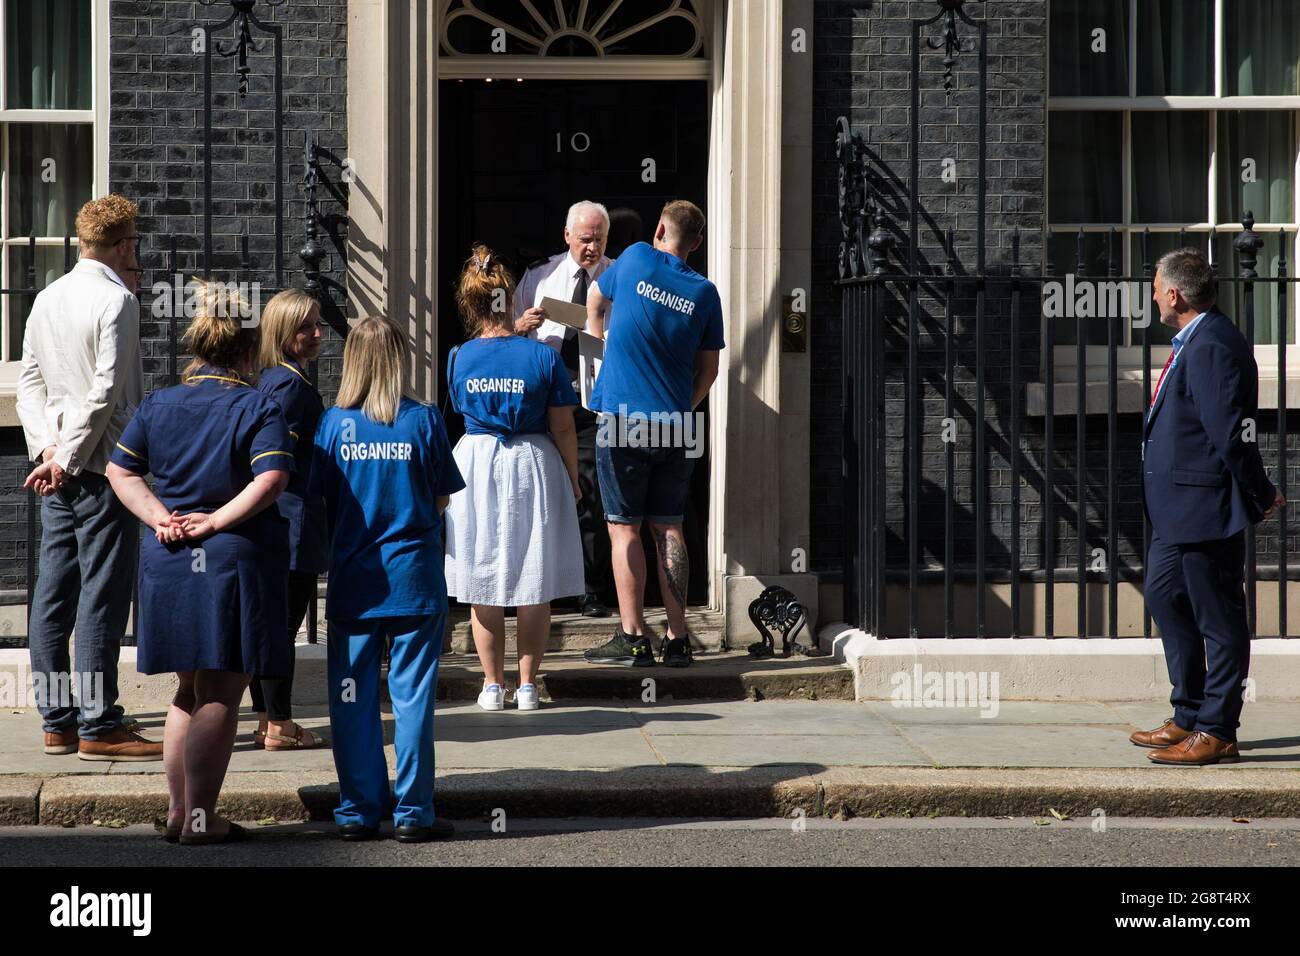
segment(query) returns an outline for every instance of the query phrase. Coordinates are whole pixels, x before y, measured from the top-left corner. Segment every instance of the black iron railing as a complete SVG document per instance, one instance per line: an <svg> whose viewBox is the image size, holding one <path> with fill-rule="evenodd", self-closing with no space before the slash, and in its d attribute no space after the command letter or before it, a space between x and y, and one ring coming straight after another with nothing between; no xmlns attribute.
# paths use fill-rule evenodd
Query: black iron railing
<svg viewBox="0 0 1300 956"><path fill-rule="evenodd" d="M842 280L845 502L848 534L845 571L846 613L852 622L882 636L1056 636L1058 583L1074 585L1075 635L1120 637L1120 584L1141 585L1150 530L1142 512L1140 485L1121 481L1121 470L1140 467L1141 422L1169 344L1156 338L1160 325L1149 294L1154 268L1148 232L1141 236L1143 267L1140 276L1122 276L1114 232L1100 272L1083 260L1084 236L1078 238L1079 260L1069 270L1026 270L1019 259L1020 236L1013 236L1011 262L1001 275L960 275L951 244L945 276L881 272ZM1258 303L1272 304L1278 332L1274 344L1257 346L1265 373L1276 373L1276 416L1267 408L1254 415L1260 437L1272 439L1264 463L1283 494L1288 487L1288 325L1294 324L1295 279L1287 275L1294 234L1278 233L1267 240L1278 253L1275 275L1258 274L1258 253L1265 242L1248 216L1234 244L1240 260L1236 275L1218 275L1221 305L1238 296L1243 308L1234 318L1248 341L1255 341ZM1246 579L1251 629L1288 637L1286 581L1300 579L1289 560L1291 526L1283 507L1275 542L1262 564L1255 529L1248 531ZM1119 299L1131 289L1129 314L1058 316L1039 308L1047 282L1080 287L1086 282ZM1259 580L1278 581L1276 632L1255 618ZM1022 584L1039 584L1042 628L1027 627L1022 608ZM1004 627L989 625L987 603L992 584L1009 584ZM920 604L930 586L942 590L942 625L923 625ZM927 521L921 489L932 481L943 503L942 522ZM1006 353L995 380L987 376L988 341L1005 337ZM992 519L989 479L1005 480L1005 504ZM905 612L890 614L889 584L906 583ZM958 583L973 585L972 608L958 614L955 598ZM1062 393L1058 352L1069 355L1075 382ZM961 308L973 298L974 362L958 362L958 351L971 350L971 314ZM1062 524L1075 538L1071 554L1060 553L1058 533ZM1105 585L1104 622L1091 594L1088 585ZM925 413L926 399L942 401L942 419ZM996 442L1004 465L994 469L986 445ZM922 449L940 447L942 461L923 463ZM1089 342L1098 323L1105 323L1105 344ZM1073 347L1056 344L1066 331L1074 333ZM1151 636L1151 620L1144 608L1142 634ZM1063 442L1057 429L1067 426L1074 430ZM999 558L988 555L989 543L999 544ZM996 421L987 415L989 402L999 410ZM1088 374L1104 363L1103 376ZM1179 247L1196 243L1181 235Z"/></svg>

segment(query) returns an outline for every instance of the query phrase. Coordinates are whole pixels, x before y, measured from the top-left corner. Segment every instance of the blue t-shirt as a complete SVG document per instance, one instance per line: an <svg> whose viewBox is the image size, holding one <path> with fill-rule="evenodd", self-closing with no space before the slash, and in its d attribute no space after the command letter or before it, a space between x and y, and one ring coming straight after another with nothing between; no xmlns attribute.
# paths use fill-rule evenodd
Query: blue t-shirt
<svg viewBox="0 0 1300 956"><path fill-rule="evenodd" d="M454 350L448 361L448 376L453 407L465 417L466 431L470 435L491 434L505 441L515 435L545 434L549 431L547 410L551 407L577 406L578 399L558 351L538 341L512 335L473 339Z"/></svg>
<svg viewBox="0 0 1300 956"><path fill-rule="evenodd" d="M453 494L466 487L452 455L442 418L436 409L405 398L392 426L373 422L359 409L332 408L322 416L316 435L311 474L311 491L324 496L332 540L327 605L328 618L346 621L424 615L445 611L448 605L444 571L443 520L436 507L437 498Z"/></svg>
<svg viewBox="0 0 1300 956"><path fill-rule="evenodd" d="M629 247L602 275L597 283L602 294L613 302L608 322L605 355L592 397L592 410L612 414L691 413L696 352L722 350L725 346L720 296L714 284L691 269L684 261L642 242Z"/></svg>

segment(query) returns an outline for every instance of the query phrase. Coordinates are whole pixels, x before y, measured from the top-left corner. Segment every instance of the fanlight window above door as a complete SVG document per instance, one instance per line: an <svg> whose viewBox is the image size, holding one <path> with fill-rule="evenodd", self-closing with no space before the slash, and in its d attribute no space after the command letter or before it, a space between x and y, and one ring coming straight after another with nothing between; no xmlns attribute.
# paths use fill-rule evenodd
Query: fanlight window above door
<svg viewBox="0 0 1300 956"><path fill-rule="evenodd" d="M705 33L696 0L448 0L443 17L441 43L444 56L524 55L551 57L659 56L677 58L704 57Z"/></svg>

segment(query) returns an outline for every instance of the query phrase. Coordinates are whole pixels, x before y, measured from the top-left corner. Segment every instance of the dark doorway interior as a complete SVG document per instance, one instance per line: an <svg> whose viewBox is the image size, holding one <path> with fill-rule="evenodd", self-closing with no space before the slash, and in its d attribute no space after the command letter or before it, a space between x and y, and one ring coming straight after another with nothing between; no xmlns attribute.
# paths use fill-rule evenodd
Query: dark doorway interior
<svg viewBox="0 0 1300 956"><path fill-rule="evenodd" d="M448 352L465 337L453 298L454 285L473 242L484 241L506 259L517 279L536 261L564 251L563 235L568 207L582 198L602 203L611 210L632 209L639 214L645 231L632 241L650 241L664 203L687 197L706 212L709 129L708 85L702 81L624 82L547 81L445 80L440 86L439 299L439 358L444 380ZM708 454L697 460L684 528L691 557L690 603L708 603L707 533L710 465ZM658 581L652 569L647 586L647 606L660 604ZM691 258L691 267L707 275L707 242ZM447 424L453 444L463 433L463 423L453 414ZM645 532L648 567L654 569L653 544ZM612 609L617 605L612 586L603 597ZM647 159L653 161L654 182L646 182Z"/></svg>

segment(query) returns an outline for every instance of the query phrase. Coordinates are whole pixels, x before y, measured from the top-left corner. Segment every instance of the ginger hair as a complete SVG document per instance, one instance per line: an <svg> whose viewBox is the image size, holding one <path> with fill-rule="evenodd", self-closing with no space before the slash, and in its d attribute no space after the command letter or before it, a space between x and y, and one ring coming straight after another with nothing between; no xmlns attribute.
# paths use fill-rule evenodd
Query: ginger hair
<svg viewBox="0 0 1300 956"><path fill-rule="evenodd" d="M512 305L515 283L513 277L498 256L485 244L477 244L473 248L457 283L456 303L468 337L477 337L484 328L495 327L514 333Z"/></svg>
<svg viewBox="0 0 1300 956"><path fill-rule="evenodd" d="M105 251L121 240L134 234L138 208L136 203L119 195L111 194L87 202L81 207L76 218L76 230L81 250L96 253Z"/></svg>

